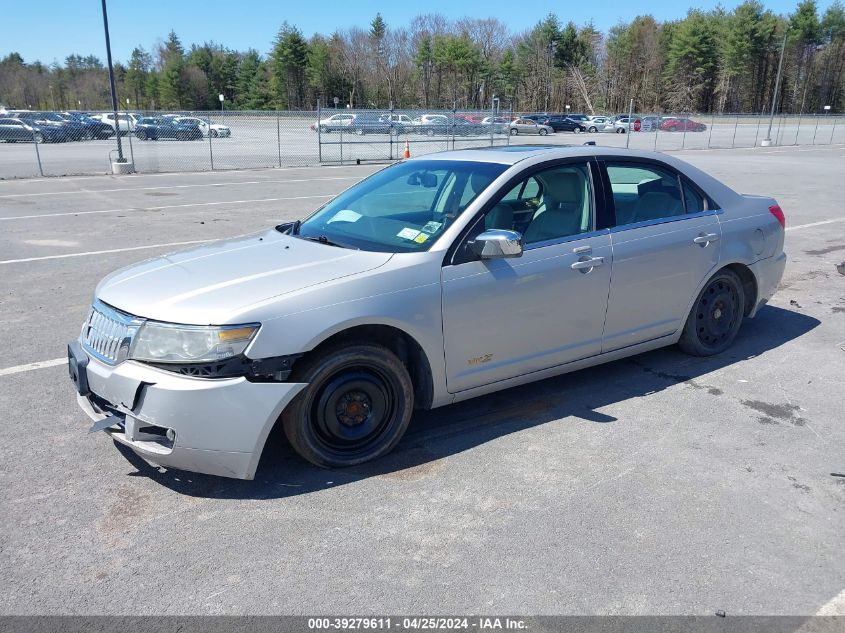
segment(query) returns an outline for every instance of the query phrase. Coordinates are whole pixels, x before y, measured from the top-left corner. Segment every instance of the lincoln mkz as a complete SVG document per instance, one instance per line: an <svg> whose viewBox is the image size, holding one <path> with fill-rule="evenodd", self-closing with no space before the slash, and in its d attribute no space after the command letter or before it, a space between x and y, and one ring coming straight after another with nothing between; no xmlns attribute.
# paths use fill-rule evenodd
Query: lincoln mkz
<svg viewBox="0 0 845 633"><path fill-rule="evenodd" d="M324 468L355 465L384 455L399 442L415 409L430 409L672 344L697 357L721 353L732 344L744 319L752 317L775 291L784 271L784 215L773 198L740 194L696 168L668 155L599 147L506 146L445 152L400 162L362 180L301 221L151 259L113 273L100 282L78 340L69 345L69 367L81 407L99 429L156 465L237 478L252 479L269 434L280 423L293 448L305 459Z"/></svg>

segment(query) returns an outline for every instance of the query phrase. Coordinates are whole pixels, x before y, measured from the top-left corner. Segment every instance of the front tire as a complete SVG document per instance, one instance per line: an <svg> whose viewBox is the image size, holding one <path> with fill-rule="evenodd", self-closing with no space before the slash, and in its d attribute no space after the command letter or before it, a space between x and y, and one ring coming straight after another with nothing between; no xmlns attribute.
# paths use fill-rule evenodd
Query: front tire
<svg viewBox="0 0 845 633"><path fill-rule="evenodd" d="M544 136L548 134L547 130L543 129L540 129L539 131L539 135L542 136Z"/></svg>
<svg viewBox="0 0 845 633"><path fill-rule="evenodd" d="M309 384L282 413L282 423L286 436L297 453L309 462L324 468L352 466L378 458L391 451L405 433L413 411L414 394L411 379L405 366L388 348L372 343L353 343L334 347L305 360L295 368L292 380Z"/></svg>
<svg viewBox="0 0 845 633"><path fill-rule="evenodd" d="M596 127L595 126L591 126L588 130L589 133L595 133L598 131Z"/></svg>
<svg viewBox="0 0 845 633"><path fill-rule="evenodd" d="M219 135L217 131L213 129L211 129L209 133L210 136L214 138L217 138Z"/></svg>
<svg viewBox="0 0 845 633"><path fill-rule="evenodd" d="M715 274L706 284L694 303L686 322L678 344L682 351L695 356L709 356L721 353L732 345L742 324L745 304L745 294L742 282L738 275L729 269L723 269Z"/></svg>
<svg viewBox="0 0 845 633"><path fill-rule="evenodd" d="M518 133L518 129L514 128L513 127L510 131L510 135L513 136L517 136L519 132Z"/></svg>

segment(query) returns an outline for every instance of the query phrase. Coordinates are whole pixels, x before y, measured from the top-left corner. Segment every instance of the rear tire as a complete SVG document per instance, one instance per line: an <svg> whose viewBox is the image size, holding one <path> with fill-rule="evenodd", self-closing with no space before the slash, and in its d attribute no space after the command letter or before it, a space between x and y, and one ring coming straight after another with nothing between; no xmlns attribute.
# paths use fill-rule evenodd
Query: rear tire
<svg viewBox="0 0 845 633"><path fill-rule="evenodd" d="M573 131L573 133L578 134L582 133L580 127L576 127Z"/></svg>
<svg viewBox="0 0 845 633"><path fill-rule="evenodd" d="M514 128L513 127L510 131L510 135L513 136L517 136L519 132L518 133L518 129Z"/></svg>
<svg viewBox="0 0 845 633"><path fill-rule="evenodd" d="M136 132L136 136L139 140L143 141L147 139L147 135L146 131L142 130Z"/></svg>
<svg viewBox="0 0 845 633"><path fill-rule="evenodd" d="M539 133L540 136L544 136L548 134L547 130L543 129L540 129L538 133Z"/></svg>
<svg viewBox="0 0 845 633"><path fill-rule="evenodd" d="M178 131L175 135L176 140L184 141L188 137L186 132Z"/></svg>
<svg viewBox="0 0 845 633"><path fill-rule="evenodd" d="M35 134L34 132L33 138L35 143L43 143L44 141L44 136L40 132L36 132Z"/></svg>
<svg viewBox="0 0 845 633"><path fill-rule="evenodd" d="M309 462L324 468L352 466L378 458L392 450L405 433L413 411L414 396L412 383L406 367L389 349L377 344L363 342L346 344L331 348L303 361L295 367L292 381L309 383L283 412L281 419L286 436L297 453Z"/></svg>
<svg viewBox="0 0 845 633"><path fill-rule="evenodd" d="M596 127L595 126L591 126L588 130L589 133L595 133L598 131Z"/></svg>
<svg viewBox="0 0 845 633"><path fill-rule="evenodd" d="M678 344L682 351L694 356L709 356L721 353L730 347L734 341L744 319L745 294L742 282L738 275L729 269L722 269L709 279L694 303L686 322Z"/></svg>
<svg viewBox="0 0 845 633"><path fill-rule="evenodd" d="M218 137L218 133L216 130L212 129L209 134L211 137L216 138Z"/></svg>

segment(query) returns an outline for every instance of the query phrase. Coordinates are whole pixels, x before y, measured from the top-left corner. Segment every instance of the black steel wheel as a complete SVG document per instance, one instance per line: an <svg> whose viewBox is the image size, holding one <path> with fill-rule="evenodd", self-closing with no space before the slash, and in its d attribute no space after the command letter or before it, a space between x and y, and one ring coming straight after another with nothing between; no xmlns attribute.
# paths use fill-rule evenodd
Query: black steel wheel
<svg viewBox="0 0 845 633"><path fill-rule="evenodd" d="M387 348L370 342L334 347L300 362L290 380L309 384L282 413L282 421L285 433L294 449L305 459L320 467L345 467L369 461L388 453L401 438L407 428L413 409L413 386L407 370L400 360Z"/></svg>
<svg viewBox="0 0 845 633"><path fill-rule="evenodd" d="M745 301L745 292L740 278L731 270L723 269L714 275L706 284L694 303L686 322L679 343L682 350L694 356L709 356L723 352L732 344L740 328L744 317Z"/></svg>

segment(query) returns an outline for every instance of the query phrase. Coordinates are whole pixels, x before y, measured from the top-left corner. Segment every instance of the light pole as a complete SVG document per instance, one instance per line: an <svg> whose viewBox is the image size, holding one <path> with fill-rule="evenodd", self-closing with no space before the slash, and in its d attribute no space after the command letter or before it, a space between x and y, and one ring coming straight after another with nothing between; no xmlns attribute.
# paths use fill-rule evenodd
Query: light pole
<svg viewBox="0 0 845 633"><path fill-rule="evenodd" d="M772 99L770 118L766 137L761 143L761 147L767 147L772 145L771 132L780 85L785 48L788 34L788 26L785 30L781 48L774 92Z"/></svg>
<svg viewBox="0 0 845 633"><path fill-rule="evenodd" d="M221 123L224 123L224 101L225 99L224 94L220 93L218 96L221 106Z"/></svg>
<svg viewBox="0 0 845 633"><path fill-rule="evenodd" d="M114 117L117 143L118 157L118 163L125 163L120 135L120 128L118 114L118 106L113 65L112 60L108 22L106 0L101 0L104 27L107 58L111 95L112 109Z"/></svg>

